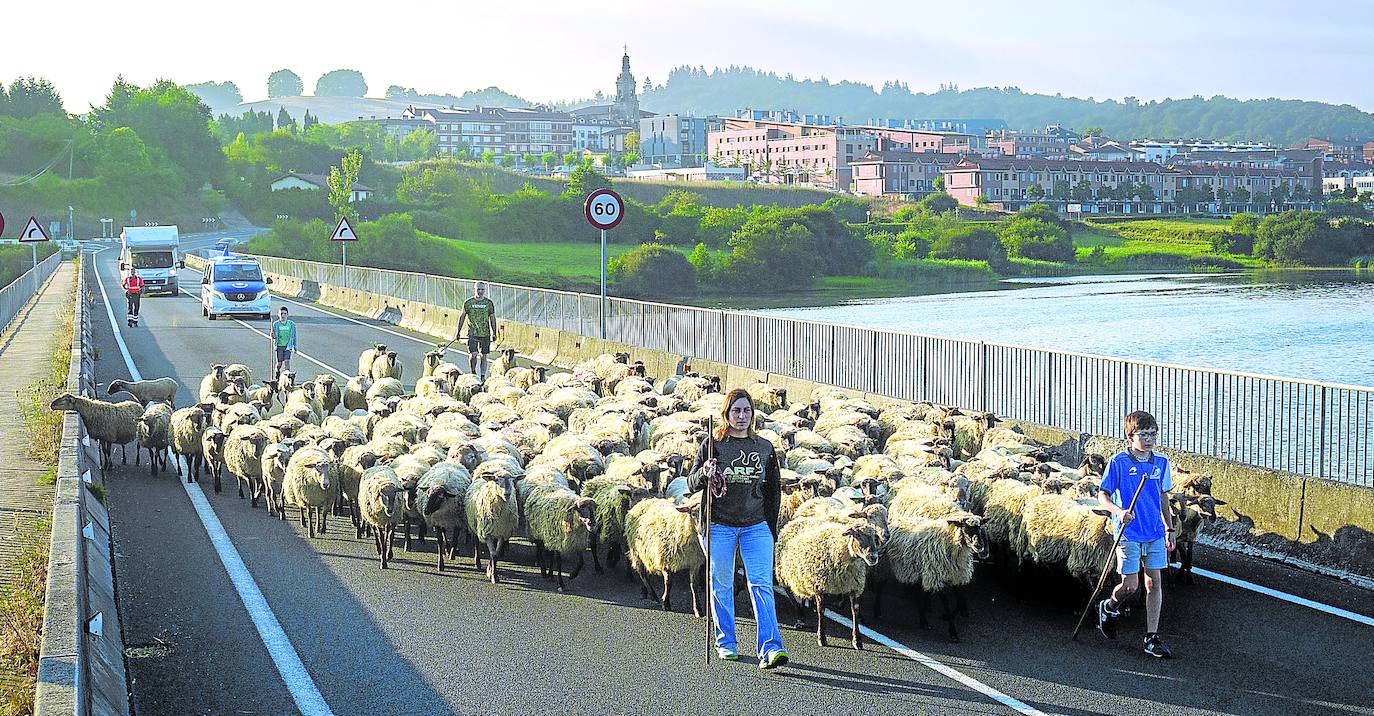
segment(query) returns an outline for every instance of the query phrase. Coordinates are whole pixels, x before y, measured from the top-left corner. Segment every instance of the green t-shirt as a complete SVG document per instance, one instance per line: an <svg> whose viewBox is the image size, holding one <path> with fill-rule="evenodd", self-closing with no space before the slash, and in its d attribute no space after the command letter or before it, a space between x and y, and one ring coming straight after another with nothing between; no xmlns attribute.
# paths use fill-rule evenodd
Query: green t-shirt
<svg viewBox="0 0 1374 716"><path fill-rule="evenodd" d="M295 323L288 319L284 321L280 320L273 323L271 332L275 339L276 346L284 348L294 349L295 345Z"/></svg>
<svg viewBox="0 0 1374 716"><path fill-rule="evenodd" d="M470 326L469 336L480 337L491 337L491 320L494 315L494 304L490 299L485 297L480 299L474 297L466 300L463 306L463 312L467 315Z"/></svg>

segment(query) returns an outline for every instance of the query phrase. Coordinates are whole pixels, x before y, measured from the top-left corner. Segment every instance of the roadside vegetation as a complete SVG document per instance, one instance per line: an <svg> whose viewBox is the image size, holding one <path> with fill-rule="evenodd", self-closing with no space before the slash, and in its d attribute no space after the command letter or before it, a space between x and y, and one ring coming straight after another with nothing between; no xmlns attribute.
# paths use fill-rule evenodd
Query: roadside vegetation
<svg viewBox="0 0 1374 716"><path fill-rule="evenodd" d="M58 328L53 337L44 375L37 380L17 390L17 401L21 417L30 440L28 450L30 456L46 465L57 466L64 412L48 409L51 401L67 390L67 380L70 367L70 354L74 331L73 319L74 313L75 289L74 283L64 302L60 315L69 317Z"/></svg>
<svg viewBox="0 0 1374 716"><path fill-rule="evenodd" d="M32 251L28 246L18 245L0 245L0 288L8 285L32 267ZM52 242L38 244L38 260L41 261L57 251L58 247Z"/></svg>

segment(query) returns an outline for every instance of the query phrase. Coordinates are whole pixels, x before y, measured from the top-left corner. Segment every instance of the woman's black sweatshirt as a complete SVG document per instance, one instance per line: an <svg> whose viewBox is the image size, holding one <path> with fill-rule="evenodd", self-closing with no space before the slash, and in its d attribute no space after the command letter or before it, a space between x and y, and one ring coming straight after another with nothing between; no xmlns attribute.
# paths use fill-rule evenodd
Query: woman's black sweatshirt
<svg viewBox="0 0 1374 716"><path fill-rule="evenodd" d="M780 463L773 445L763 437L753 436L741 438L727 436L724 440L714 441L715 455L719 468L725 477L727 487L724 496L712 499L711 519L714 523L734 527L747 527L766 521L775 535L780 502ZM710 441L704 441L688 480L690 491L702 489L706 479L702 469L708 455Z"/></svg>

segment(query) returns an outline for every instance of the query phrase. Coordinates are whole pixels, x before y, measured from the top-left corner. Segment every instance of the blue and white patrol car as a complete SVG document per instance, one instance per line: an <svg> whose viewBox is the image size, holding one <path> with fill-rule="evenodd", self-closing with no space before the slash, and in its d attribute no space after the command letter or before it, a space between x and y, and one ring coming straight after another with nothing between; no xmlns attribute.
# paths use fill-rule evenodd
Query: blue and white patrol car
<svg viewBox="0 0 1374 716"><path fill-rule="evenodd" d="M207 260L201 288L202 315L212 320L222 315L254 315L264 319L271 319L270 295L267 285L271 283L270 277L265 279L260 265L257 260L251 257L228 254L216 255L212 253Z"/></svg>

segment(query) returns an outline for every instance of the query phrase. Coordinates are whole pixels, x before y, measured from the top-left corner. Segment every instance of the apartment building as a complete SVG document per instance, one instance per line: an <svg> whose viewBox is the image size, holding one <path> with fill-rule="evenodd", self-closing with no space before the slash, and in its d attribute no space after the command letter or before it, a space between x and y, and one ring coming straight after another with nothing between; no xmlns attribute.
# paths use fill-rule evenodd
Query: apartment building
<svg viewBox="0 0 1374 716"><path fill-rule="evenodd" d="M1002 155L1018 158L1063 158L1069 153L1069 146L1081 140L1082 136L1055 123L1037 131L997 130L987 134L988 148L999 151Z"/></svg>
<svg viewBox="0 0 1374 716"><path fill-rule="evenodd" d="M522 155L526 153L537 155L552 152L561 155L573 151L572 119L567 113L551 111L544 107L524 108L492 108L479 107L472 109L459 108L437 109L408 108L402 118L424 120L431 123L436 133L439 154L453 155L465 146L470 156L478 157L490 150L497 159L508 154Z"/></svg>
<svg viewBox="0 0 1374 716"><path fill-rule="evenodd" d="M759 176L764 182L789 184L800 183L818 184L835 188L848 188L852 181L850 162L877 148L878 137L863 128L789 123L739 118L726 118L720 130L708 132L708 155L716 165L746 167L750 175Z"/></svg>
<svg viewBox="0 0 1374 716"><path fill-rule="evenodd" d="M1258 142L1225 142L1202 139L1148 140L1134 140L1129 143L1131 147L1140 151L1140 160L1169 165L1176 155L1205 154L1211 156L1222 156L1230 154L1247 154L1256 152L1273 151L1277 148Z"/></svg>
<svg viewBox="0 0 1374 716"><path fill-rule="evenodd" d="M723 128L723 122L720 118L670 114L641 119L638 126L640 137L639 165L646 167L675 168L702 167L708 152L708 135Z"/></svg>
<svg viewBox="0 0 1374 716"><path fill-rule="evenodd" d="M1295 148L1321 150L1328 161L1343 163L1356 163L1364 160L1365 143L1353 140L1339 140L1324 138L1311 137Z"/></svg>
<svg viewBox="0 0 1374 716"><path fill-rule="evenodd" d="M1271 195L1282 184L1289 195L1300 186L1307 190L1305 178L1295 169L1267 169L1243 167L1201 166L1168 167L1152 162L1100 162L1088 160L1036 160L964 157L959 163L943 170L947 192L963 205L976 207L981 196L991 208L1007 211L1017 211L1046 197L1058 202L1073 202L1083 205L1083 211L1090 213L1166 213L1174 211L1179 190L1196 189L1224 190L1230 195L1242 187L1250 197ZM1124 198L1115 190L1123 184L1148 186L1150 191ZM1056 196L1056 186L1070 188L1071 196Z"/></svg>
<svg viewBox="0 0 1374 716"><path fill-rule="evenodd" d="M1332 165L1327 168L1322 178L1323 192L1327 194L1353 187L1358 191L1374 191L1374 163L1360 163L1356 164Z"/></svg>
<svg viewBox="0 0 1374 716"><path fill-rule="evenodd" d="M897 196L910 200L918 200L935 191L935 179L941 175L943 169L954 166L963 156L959 154L924 151L914 152L908 151L876 150L867 152L864 156L851 162L852 176L851 190L858 195L869 196Z"/></svg>

